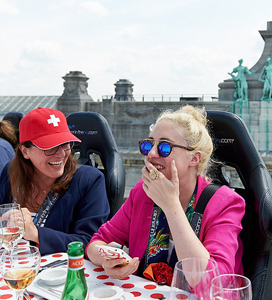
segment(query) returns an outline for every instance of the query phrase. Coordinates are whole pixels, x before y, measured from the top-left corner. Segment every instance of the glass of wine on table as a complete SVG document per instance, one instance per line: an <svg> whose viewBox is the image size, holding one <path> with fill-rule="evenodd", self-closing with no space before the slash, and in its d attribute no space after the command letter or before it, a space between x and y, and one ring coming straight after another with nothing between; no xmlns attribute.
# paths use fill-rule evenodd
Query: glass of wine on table
<svg viewBox="0 0 272 300"><path fill-rule="evenodd" d="M1 217L0 218L0 257L1 255L1 251L3 240L3 230L2 226Z"/></svg>
<svg viewBox="0 0 272 300"><path fill-rule="evenodd" d="M17 300L23 300L23 296L27 287L32 283L38 273L40 265L41 257L38 247L26 245L28 246L16 246L11 249L5 250L2 255L0 262L0 271L3 278L6 283L10 288L14 290L16 294Z"/></svg>
<svg viewBox="0 0 272 300"><path fill-rule="evenodd" d="M0 226L2 227L3 235L3 240L2 245L5 249L10 250L11 250L18 241L23 237L25 230L23 214L19 204L15 203L7 203L9 204L4 204L0 205L0 217L1 221Z"/></svg>

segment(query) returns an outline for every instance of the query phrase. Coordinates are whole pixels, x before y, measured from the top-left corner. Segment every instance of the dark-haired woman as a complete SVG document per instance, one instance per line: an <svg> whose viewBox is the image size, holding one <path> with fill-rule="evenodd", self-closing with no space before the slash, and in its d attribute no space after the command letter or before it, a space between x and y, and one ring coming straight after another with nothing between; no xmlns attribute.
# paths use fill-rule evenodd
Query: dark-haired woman
<svg viewBox="0 0 272 300"><path fill-rule="evenodd" d="M25 223L25 239L39 245L41 255L56 252L66 252L68 243L75 240L82 241L85 247L92 236L107 219L109 212L109 206L106 194L105 182L103 174L95 168L88 166L82 166L77 170L76 162L71 151L74 142L81 142L69 130L64 114L58 110L38 107L23 117L19 125L20 143L16 151L14 159L3 170L0 180L0 204L15 201L21 205Z"/></svg>

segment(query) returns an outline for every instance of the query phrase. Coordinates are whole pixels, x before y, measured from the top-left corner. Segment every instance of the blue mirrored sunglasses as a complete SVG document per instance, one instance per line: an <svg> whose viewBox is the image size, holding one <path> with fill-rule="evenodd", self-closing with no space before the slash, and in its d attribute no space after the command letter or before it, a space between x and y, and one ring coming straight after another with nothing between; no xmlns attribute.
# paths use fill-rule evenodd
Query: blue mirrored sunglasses
<svg viewBox="0 0 272 300"><path fill-rule="evenodd" d="M165 157L169 156L171 152L173 147L176 147L184 149L189 151L193 151L194 149L190 147L180 146L182 145L173 144L167 141L162 141L157 144L157 149L159 156L164 157ZM150 151L154 145L155 143L155 141L147 139L139 141L139 149L142 155L143 155L147 156Z"/></svg>

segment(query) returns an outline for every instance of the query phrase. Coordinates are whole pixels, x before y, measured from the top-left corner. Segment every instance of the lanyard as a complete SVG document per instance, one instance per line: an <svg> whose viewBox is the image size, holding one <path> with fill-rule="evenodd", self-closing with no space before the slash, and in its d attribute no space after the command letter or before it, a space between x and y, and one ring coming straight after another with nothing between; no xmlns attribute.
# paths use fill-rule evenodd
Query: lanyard
<svg viewBox="0 0 272 300"><path fill-rule="evenodd" d="M37 226L44 227L44 225L51 210L53 206L56 202L59 197L59 193L55 193L52 197L52 193L53 192L49 191L39 210L36 214L33 220L33 223Z"/></svg>

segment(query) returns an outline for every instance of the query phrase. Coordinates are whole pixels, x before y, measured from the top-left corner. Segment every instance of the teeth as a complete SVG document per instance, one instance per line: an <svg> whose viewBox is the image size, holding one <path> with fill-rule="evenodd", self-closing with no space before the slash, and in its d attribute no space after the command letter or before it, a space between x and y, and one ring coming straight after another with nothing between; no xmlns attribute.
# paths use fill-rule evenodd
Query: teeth
<svg viewBox="0 0 272 300"><path fill-rule="evenodd" d="M163 167L161 166L156 166L157 171L158 170L163 169Z"/></svg>
<svg viewBox="0 0 272 300"><path fill-rule="evenodd" d="M54 165L59 165L63 162L59 161L61 162L49 162L49 164Z"/></svg>

